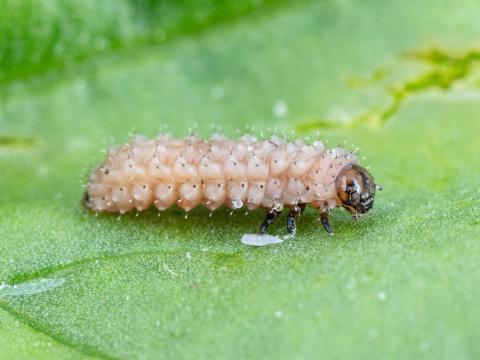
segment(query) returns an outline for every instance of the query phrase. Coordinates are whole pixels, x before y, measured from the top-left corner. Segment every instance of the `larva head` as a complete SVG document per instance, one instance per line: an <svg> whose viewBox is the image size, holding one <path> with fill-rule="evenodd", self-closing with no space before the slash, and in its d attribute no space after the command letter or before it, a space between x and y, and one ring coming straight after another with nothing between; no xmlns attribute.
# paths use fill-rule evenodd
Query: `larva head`
<svg viewBox="0 0 480 360"><path fill-rule="evenodd" d="M361 214L366 213L373 207L375 193L377 187L371 174L363 167L357 165L353 165L343 169L336 179L336 187L338 196L342 202L342 206L350 212L354 218L359 218Z"/></svg>

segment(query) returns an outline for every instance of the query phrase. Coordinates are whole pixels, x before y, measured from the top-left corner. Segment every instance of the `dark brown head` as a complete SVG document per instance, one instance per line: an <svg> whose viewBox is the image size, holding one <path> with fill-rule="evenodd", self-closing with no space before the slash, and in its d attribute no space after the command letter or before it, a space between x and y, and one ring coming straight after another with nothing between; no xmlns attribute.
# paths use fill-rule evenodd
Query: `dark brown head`
<svg viewBox="0 0 480 360"><path fill-rule="evenodd" d="M350 212L354 218L358 218L362 214L366 213L373 207L374 199L377 187L371 174L363 167L356 165L352 165L352 166L344 168L339 174L336 180L336 187L338 196L342 202L342 206Z"/></svg>

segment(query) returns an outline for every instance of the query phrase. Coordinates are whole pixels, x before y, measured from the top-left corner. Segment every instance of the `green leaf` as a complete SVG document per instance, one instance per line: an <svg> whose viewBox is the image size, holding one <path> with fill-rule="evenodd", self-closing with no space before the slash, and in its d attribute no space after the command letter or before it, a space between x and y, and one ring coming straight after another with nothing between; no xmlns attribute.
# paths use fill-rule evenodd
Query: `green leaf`
<svg viewBox="0 0 480 360"><path fill-rule="evenodd" d="M193 2L116 1L96 2L45 2L2 0L0 59L3 85L0 95L0 357L9 359L146 358L480 358L480 288L479 153L480 61L478 44L480 6L477 1L377 1L273 2L240 2L238 6L215 1ZM103 148L129 140L129 131L154 136L162 127L181 137L193 128L206 137L214 131L214 123L231 137L251 126L265 133L298 130L301 136L319 137L333 144L345 140L360 147L365 163L385 190L378 194L373 211L356 223L342 210L335 211L331 221L336 236L328 237L316 220L318 215L311 209L300 220L296 237L281 244L258 248L245 247L240 241L242 234L255 232L263 216L261 212L229 214L224 208L209 218L207 209L194 209L187 220L179 209L170 209L159 217L153 208L139 214L94 216L81 207L80 200L88 173L104 157ZM284 216L270 229L272 234L285 234ZM95 38L103 39L110 45L96 49ZM74 51L55 52L57 46Z"/></svg>

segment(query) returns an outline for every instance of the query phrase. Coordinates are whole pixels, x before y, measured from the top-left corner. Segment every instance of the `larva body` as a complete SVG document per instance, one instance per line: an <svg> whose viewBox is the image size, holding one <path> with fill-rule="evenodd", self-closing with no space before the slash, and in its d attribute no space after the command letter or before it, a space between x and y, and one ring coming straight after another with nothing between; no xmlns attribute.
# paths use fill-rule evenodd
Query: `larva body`
<svg viewBox="0 0 480 360"><path fill-rule="evenodd" d="M261 229L262 233L286 206L292 209L293 228L289 227L289 232L294 230L295 220L307 204L319 210L328 223L328 211L337 206L345 206L345 201L339 193L339 175L344 171L358 166L358 160L354 154L339 148L327 150L320 140L309 146L300 141L286 142L273 135L270 140L257 140L254 136L246 135L237 140L231 140L217 134L208 141L192 135L182 139L175 139L162 133L153 140L141 137L134 138L130 143L110 150L105 161L91 173L84 201L85 206L97 212L115 212L124 213L132 209L143 210L154 204L159 210L164 210L175 204L187 211L201 204L213 211L223 205L236 209L244 207L250 210L261 208L267 209L267 217Z"/></svg>

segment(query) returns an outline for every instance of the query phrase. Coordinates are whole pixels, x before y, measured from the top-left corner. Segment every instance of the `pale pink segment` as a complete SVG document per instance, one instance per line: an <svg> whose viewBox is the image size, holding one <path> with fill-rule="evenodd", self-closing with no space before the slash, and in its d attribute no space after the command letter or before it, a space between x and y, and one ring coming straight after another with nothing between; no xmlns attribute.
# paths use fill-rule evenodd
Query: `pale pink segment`
<svg viewBox="0 0 480 360"><path fill-rule="evenodd" d="M308 204L315 208L327 207L332 208L341 204L335 186L335 180L342 169L358 163L355 155L340 148L326 150L322 142L318 141L309 146L301 141L288 142L275 136L267 140L257 140L254 136L246 135L237 140L231 140L217 134L208 141L195 136L189 136L184 139L175 139L164 133L153 140L137 136L130 143L110 150L105 161L93 171L89 179L87 191L89 207L98 212L104 211L124 213L132 209L143 210L154 204L159 210L164 210L175 204L187 211L201 204L213 211L223 205L236 209L244 207L250 209L263 208L280 210L284 207L291 207L297 204Z"/></svg>

